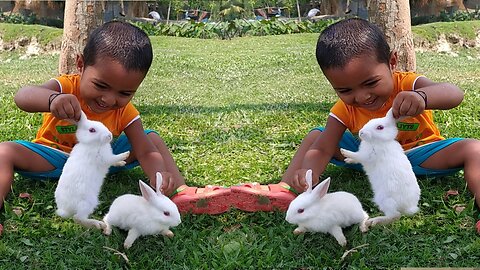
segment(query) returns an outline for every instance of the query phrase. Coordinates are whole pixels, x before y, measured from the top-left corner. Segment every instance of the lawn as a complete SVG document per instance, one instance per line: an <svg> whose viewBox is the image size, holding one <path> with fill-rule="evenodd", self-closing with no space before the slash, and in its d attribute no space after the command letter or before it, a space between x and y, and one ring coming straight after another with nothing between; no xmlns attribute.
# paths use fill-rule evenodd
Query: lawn
<svg viewBox="0 0 480 270"><path fill-rule="evenodd" d="M474 227L479 215L461 174L435 179L419 178L422 193L419 213L412 217L405 217L391 225L375 227L363 235L355 225L344 230L348 243L346 248L341 248L330 235L315 233L296 236L291 233L295 227L284 220L284 213L249 213L233 210L223 215L184 215L180 225L172 230L176 235L172 239L156 236L139 238L127 252L121 247L127 233L116 228L108 238L95 229L87 230L69 220L63 220L54 214L54 181L41 182L16 176L13 189L0 216L3 232L0 238L0 269L311 269L394 269L402 267L479 267L480 255L480 239ZM144 126L159 132L170 148L189 185L200 186L215 184L228 186L244 182L277 183L301 141L311 128L324 125L329 109L336 97L315 62L314 51L317 33L280 36L247 37L230 40L204 40L167 37L152 37L155 57L153 66L133 101L141 112ZM417 53L417 71L436 81L447 81L459 85L466 93L465 100L460 106L449 111L435 111L435 117L445 137L480 137L479 112L477 105L480 101L478 67L480 63L477 50L460 50L458 57L430 52ZM2 112L0 116L0 141L33 138L41 120L41 115L22 112L14 104L13 95L23 85L41 83L57 75L58 54L37 56L24 59L16 52L0 52L0 100ZM371 201L372 193L364 174L329 165L322 177L332 176L331 191L344 190L356 194L368 212L374 216L380 213ZM112 200L123 193L139 193L136 180L144 178L140 168L108 177L101 193L101 204L92 216L100 218L105 214ZM458 191L458 195L444 196L450 190ZM23 198L22 193L29 193L32 198ZM357 248L343 257L345 251Z"/></svg>

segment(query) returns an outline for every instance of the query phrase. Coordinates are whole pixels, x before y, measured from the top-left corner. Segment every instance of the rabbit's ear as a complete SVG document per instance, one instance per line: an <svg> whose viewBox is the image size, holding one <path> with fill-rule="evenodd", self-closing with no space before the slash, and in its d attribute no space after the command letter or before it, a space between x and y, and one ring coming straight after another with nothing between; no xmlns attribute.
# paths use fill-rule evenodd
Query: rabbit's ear
<svg viewBox="0 0 480 270"><path fill-rule="evenodd" d="M397 119L394 118L393 113L393 108L390 108L387 112L385 118L392 120L395 122L397 122L404 119L408 118L408 116L402 116Z"/></svg>
<svg viewBox="0 0 480 270"><path fill-rule="evenodd" d="M77 124L77 125L81 125L87 122L88 122L88 120L86 114L82 111L81 110L81 115L80 119Z"/></svg>
<svg viewBox="0 0 480 270"><path fill-rule="evenodd" d="M321 198L327 193L330 183L330 177L329 177L323 181L314 188L312 192L316 195L319 197L317 198Z"/></svg>
<svg viewBox="0 0 480 270"><path fill-rule="evenodd" d="M305 178L306 180L306 182L308 186L307 188L307 192L311 192L312 190L313 183L312 178L312 170L310 169L308 170L307 170Z"/></svg>
<svg viewBox="0 0 480 270"><path fill-rule="evenodd" d="M139 180L139 185L142 196L144 198L148 201L154 200L153 199L155 196L156 198L156 195L153 189L148 185L143 182L144 181Z"/></svg>
<svg viewBox="0 0 480 270"><path fill-rule="evenodd" d="M161 193L161 189L163 182L163 178L161 173L159 172L157 172L156 175L156 193L159 194L163 194Z"/></svg>
<svg viewBox="0 0 480 270"><path fill-rule="evenodd" d="M385 117L390 119L394 119L393 114L393 108L390 108L387 112Z"/></svg>

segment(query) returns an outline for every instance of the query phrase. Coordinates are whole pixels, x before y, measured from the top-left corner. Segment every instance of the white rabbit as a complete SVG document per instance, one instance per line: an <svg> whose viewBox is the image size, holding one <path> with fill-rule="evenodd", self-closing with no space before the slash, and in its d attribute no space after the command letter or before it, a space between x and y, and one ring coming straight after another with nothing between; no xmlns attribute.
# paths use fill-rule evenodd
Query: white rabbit
<svg viewBox="0 0 480 270"><path fill-rule="evenodd" d="M399 218L402 214L411 215L415 214L419 209L417 206L420 198L420 189L411 165L401 145L396 139L398 132L396 122L390 108L385 117L370 120L359 132L361 143L357 152L352 152L341 148L341 152L345 158L345 163L361 163L370 182L374 195L374 201L385 215L373 218L367 220L367 225L386 224L390 223Z"/></svg>
<svg viewBox="0 0 480 270"><path fill-rule="evenodd" d="M118 155L113 154L111 146L112 134L101 122L88 120L83 111L81 117L77 124L76 137L78 142L73 148L65 164L57 186L55 192L55 199L57 207L56 214L64 218L73 217L74 221L86 227L104 228L103 222L95 219L89 219L89 215L94 211L99 202L98 198L104 179L108 172L110 166L125 166L125 160L129 155L128 151Z"/></svg>
<svg viewBox="0 0 480 270"><path fill-rule="evenodd" d="M357 224L362 232L366 232L368 228L365 223L369 216L363 209L361 204L357 197L351 193L340 191L339 192L327 193L330 182L330 178L325 179L312 190L312 170L308 170L306 174L306 179L309 189L296 197L290 204L286 214L286 219L289 223L298 225L293 234L300 234L308 231L328 233L335 237L337 241L341 246L345 246L347 242L342 230L342 228Z"/></svg>
<svg viewBox="0 0 480 270"><path fill-rule="evenodd" d="M176 205L166 196L159 191L163 181L162 175L158 172L156 174L156 192L149 186L139 179L139 184L142 196L127 194L121 196L115 199L110 207L109 211L105 216L103 220L106 226L104 229L104 235L110 235L112 230L112 226L118 227L124 230L128 230L128 235L124 242L124 248L129 249L139 236L161 234L168 237L173 237L174 233L168 229L174 227L181 223L181 219L179 211Z"/></svg>

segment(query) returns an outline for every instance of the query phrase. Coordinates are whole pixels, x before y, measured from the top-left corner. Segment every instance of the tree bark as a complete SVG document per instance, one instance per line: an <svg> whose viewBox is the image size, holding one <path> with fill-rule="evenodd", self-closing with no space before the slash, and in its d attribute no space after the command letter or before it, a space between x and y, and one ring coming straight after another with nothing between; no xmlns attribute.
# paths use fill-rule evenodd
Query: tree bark
<svg viewBox="0 0 480 270"><path fill-rule="evenodd" d="M63 33L59 65L59 74L69 74L76 73L76 59L77 55L81 54L89 34L95 28L103 23L103 5L102 1L88 0L66 0L65 4L64 23Z"/></svg>
<svg viewBox="0 0 480 270"><path fill-rule="evenodd" d="M416 60L413 41L413 37L411 27L410 8L408 0L371 0L369 4L369 20L374 23L382 29L389 44L392 50L396 50L398 54L399 60L397 70L404 71L416 71Z"/></svg>

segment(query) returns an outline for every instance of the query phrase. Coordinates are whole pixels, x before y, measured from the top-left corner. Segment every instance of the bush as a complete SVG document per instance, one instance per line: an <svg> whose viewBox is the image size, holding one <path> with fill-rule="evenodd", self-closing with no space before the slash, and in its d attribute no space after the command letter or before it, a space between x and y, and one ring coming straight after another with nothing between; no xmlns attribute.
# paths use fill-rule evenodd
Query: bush
<svg viewBox="0 0 480 270"><path fill-rule="evenodd" d="M37 19L36 14L32 13L28 15L12 14L6 14L0 13L0 22L6 23L19 24L36 24L54 27L59 28L63 28L63 20L59 19L47 18L38 18Z"/></svg>
<svg viewBox="0 0 480 270"><path fill-rule="evenodd" d="M212 39L210 38L229 39L244 36L258 36L275 35L299 33L319 33L329 25L336 21L331 19L314 22L305 20L301 22L294 20L279 20L275 19L265 20L252 20L236 19L236 20L213 23L207 23L201 22L197 23L193 21L186 21L171 23L159 23L155 25L144 22L132 22L150 35L158 35L173 36L195 38Z"/></svg>
<svg viewBox="0 0 480 270"><path fill-rule="evenodd" d="M476 10L473 12L462 11L458 11L451 13L446 11L442 11L438 16L433 15L429 16L421 16L413 17L411 20L411 26L430 23L437 22L443 22L464 21L479 20L480 18L480 10Z"/></svg>

